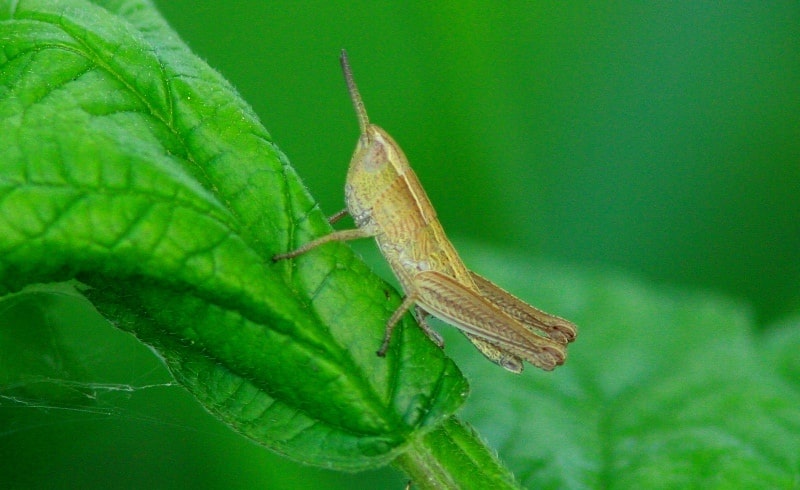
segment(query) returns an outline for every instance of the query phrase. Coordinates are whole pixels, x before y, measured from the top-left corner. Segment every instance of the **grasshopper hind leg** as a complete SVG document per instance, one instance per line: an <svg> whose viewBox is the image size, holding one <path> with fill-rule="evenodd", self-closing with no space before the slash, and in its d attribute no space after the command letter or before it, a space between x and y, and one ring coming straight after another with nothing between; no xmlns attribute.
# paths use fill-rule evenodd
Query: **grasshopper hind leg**
<svg viewBox="0 0 800 490"><path fill-rule="evenodd" d="M405 313L410 309L418 299L416 294L409 294L403 300L401 304L388 320L385 328L384 337L380 347L376 354L380 357L385 357L387 351L390 343L393 331L397 324ZM443 348L444 341L440 334L431 328L428 324L426 319L430 314L419 306L415 306L413 312L416 320L420 327L426 334L438 347Z"/></svg>
<svg viewBox="0 0 800 490"><path fill-rule="evenodd" d="M392 335L394 329L401 318L412 306L416 300L416 295L408 294L403 300L401 304L392 315L387 322L382 343L379 349L376 353L379 357L385 357Z"/></svg>
<svg viewBox="0 0 800 490"><path fill-rule="evenodd" d="M520 357L503 350L479 337L466 332L462 332L485 357L496 364L513 373L518 374L522 372L524 368L523 361Z"/></svg>
<svg viewBox="0 0 800 490"><path fill-rule="evenodd" d="M441 335L428 324L427 318L431 314L419 306L416 306L414 310L414 315L417 322L420 327L433 342L440 348L444 348L444 340Z"/></svg>

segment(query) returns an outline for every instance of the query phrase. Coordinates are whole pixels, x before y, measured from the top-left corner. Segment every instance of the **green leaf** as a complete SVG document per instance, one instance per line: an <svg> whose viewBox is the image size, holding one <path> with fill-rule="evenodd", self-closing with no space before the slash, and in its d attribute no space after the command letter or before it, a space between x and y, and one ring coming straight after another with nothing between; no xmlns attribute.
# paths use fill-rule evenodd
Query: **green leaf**
<svg viewBox="0 0 800 490"><path fill-rule="evenodd" d="M495 454L487 448L472 428L455 419L451 418L415 442L410 449L399 457L395 464L404 470L421 489L445 489L456 488L465 490L498 489L515 489L519 488L513 477L497 459Z"/></svg>
<svg viewBox="0 0 800 490"><path fill-rule="evenodd" d="M767 335L764 348L749 309L719 295L650 287L636 280L604 271L574 273L489 250L466 248L462 254L467 262L480 265L479 272L492 271L492 279L549 311L559 312L579 324L579 336L565 365L552 373L531 372L519 377L499 376L489 367L470 360L475 354L467 343L448 340L448 350L469 377L474 393L461 414L485 436L526 488L793 488L800 479L797 456L800 452L800 392L797 388L797 351L800 329L795 321Z"/></svg>
<svg viewBox="0 0 800 490"><path fill-rule="evenodd" d="M426 431L453 412L464 400L468 387L456 368L409 320L402 325L386 359L376 357L386 317L400 304L396 292L375 277L344 245L330 245L306 257L273 265L270 257L331 229L257 118L225 80L188 51L146 1L49 1L0 2L0 136L0 295L14 293L29 284L77 279L84 293L106 318L156 348L174 374L208 409L250 438L302 462L343 469L374 467L394 460L412 435Z"/></svg>

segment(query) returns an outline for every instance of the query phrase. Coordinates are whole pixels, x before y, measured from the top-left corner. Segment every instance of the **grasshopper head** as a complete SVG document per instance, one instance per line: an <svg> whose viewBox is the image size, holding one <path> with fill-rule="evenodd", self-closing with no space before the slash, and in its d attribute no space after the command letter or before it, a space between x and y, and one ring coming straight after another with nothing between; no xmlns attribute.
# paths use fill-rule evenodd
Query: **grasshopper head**
<svg viewBox="0 0 800 490"><path fill-rule="evenodd" d="M381 128L375 125L369 124L361 135L359 139L348 170L345 192L348 210L360 227L368 222L376 205L381 205L386 198L395 193L389 192L390 188L398 183L398 177L402 176L409 168L405 155L395 141Z"/></svg>
<svg viewBox="0 0 800 490"><path fill-rule="evenodd" d="M381 128L369 122L366 110L352 74L346 53L343 49L340 60L350 96L358 118L361 135L350 163L345 191L348 209L360 227L370 220L373 207L383 194L409 167L405 156L393 138Z"/></svg>

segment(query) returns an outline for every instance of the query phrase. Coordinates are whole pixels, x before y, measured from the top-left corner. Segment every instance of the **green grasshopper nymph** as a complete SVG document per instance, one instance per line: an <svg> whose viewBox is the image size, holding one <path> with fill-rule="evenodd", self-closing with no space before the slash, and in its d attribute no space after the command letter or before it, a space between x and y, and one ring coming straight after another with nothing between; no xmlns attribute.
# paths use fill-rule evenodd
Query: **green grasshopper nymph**
<svg viewBox="0 0 800 490"><path fill-rule="evenodd" d="M293 258L326 243L373 237L400 282L405 294L402 303L387 321L383 340L377 354L385 357L395 325L412 306L419 325L438 346L443 347L442 337L427 325L426 316L433 315L459 328L486 358L515 373L523 372L523 360L545 370L551 370L565 361L567 344L576 338L576 327L570 322L536 309L466 268L448 239L425 192L399 146L383 129L369 122L364 105L353 78L346 53L342 50L341 63L352 102L358 117L361 134L349 167L345 188L346 209L330 218L331 224L349 212L358 228L336 231L311 241L291 252L275 255L273 260Z"/></svg>

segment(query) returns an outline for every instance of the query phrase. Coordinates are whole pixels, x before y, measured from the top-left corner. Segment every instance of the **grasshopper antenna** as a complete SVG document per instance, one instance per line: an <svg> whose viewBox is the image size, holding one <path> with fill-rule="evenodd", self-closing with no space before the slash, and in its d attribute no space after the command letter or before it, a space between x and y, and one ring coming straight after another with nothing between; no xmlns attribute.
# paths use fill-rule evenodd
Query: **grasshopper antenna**
<svg viewBox="0 0 800 490"><path fill-rule="evenodd" d="M365 107L360 94L353 77L351 68L348 59L346 50L343 49L341 53L340 60L348 90L359 121L360 130L362 134L366 134L369 122Z"/></svg>

